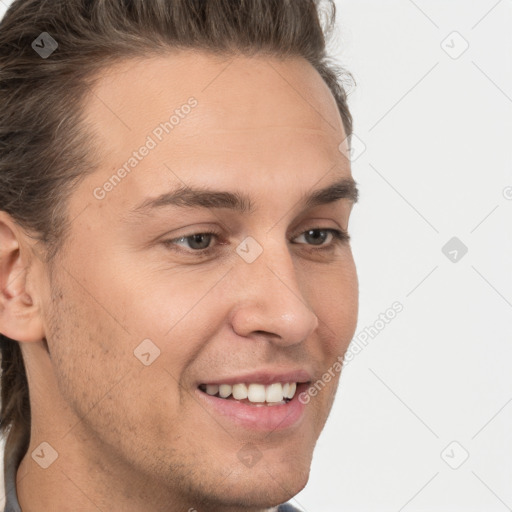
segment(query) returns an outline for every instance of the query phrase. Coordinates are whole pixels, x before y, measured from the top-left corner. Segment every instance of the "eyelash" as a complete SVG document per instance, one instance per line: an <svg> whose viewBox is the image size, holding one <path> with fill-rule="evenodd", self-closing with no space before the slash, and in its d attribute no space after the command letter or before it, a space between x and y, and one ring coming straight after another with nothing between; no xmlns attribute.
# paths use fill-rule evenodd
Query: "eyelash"
<svg viewBox="0 0 512 512"><path fill-rule="evenodd" d="M197 235L212 235L217 239L222 235L215 231L207 230L176 238L163 241L164 246L176 252L184 253L188 255L208 256L211 253L216 250L216 246L209 247L205 249L193 250L195 249L186 250L178 248L175 244L179 241L186 240ZM337 245L343 245L350 241L350 236L346 231L329 228L314 227L302 232L298 236L304 235L310 231L320 231L332 233L334 240L331 244L318 246L318 249L312 249L315 251L319 251L332 250ZM302 245L310 245L308 244L299 244Z"/></svg>

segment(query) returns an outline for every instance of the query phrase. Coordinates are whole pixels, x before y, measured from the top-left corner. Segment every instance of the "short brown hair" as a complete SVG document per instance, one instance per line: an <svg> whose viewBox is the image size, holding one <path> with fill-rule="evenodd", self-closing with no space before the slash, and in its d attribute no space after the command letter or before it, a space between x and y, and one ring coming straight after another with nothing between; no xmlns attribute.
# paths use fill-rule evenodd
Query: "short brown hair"
<svg viewBox="0 0 512 512"><path fill-rule="evenodd" d="M352 119L347 103L345 83L355 83L351 74L333 62L326 52L326 40L334 27L336 12L334 0L14 0L0 24L0 209L6 212L44 247L44 258L50 266L69 229L70 222L66 215L67 199L79 180L95 170L93 138L82 121L81 109L87 93L99 71L114 62L128 58L164 52L170 48L203 50L221 55L262 54L274 57L303 57L317 70L334 95L349 142L352 132ZM29 447L31 421L28 383L19 343L0 334L1 362L1 393L0 434L6 437L4 462L13 457L19 462ZM58 42L58 49L44 59L31 45L45 31Z"/></svg>

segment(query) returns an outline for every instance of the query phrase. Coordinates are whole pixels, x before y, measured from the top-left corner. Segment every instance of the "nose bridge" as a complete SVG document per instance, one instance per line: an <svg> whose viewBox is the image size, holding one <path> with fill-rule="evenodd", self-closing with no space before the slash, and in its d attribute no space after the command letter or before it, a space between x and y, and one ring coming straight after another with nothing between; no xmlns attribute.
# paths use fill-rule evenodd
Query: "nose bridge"
<svg viewBox="0 0 512 512"><path fill-rule="evenodd" d="M256 331L272 334L271 340L282 345L289 345L303 342L318 327L318 319L300 288L294 263L287 246L285 237L275 237L267 236L264 241L264 246L253 239L247 241L247 247L242 243L239 250L247 249L247 253L239 252L239 254L248 255L253 251L252 258L259 252L255 259L241 257L236 269L236 278L241 284L237 287L236 310L232 319L233 327L237 334L247 337Z"/></svg>

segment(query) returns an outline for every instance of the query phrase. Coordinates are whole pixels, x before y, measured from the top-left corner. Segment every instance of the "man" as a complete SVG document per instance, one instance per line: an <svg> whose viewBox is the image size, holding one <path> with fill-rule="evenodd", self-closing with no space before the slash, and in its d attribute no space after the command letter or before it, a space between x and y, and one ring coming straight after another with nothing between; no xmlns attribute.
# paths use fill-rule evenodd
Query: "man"
<svg viewBox="0 0 512 512"><path fill-rule="evenodd" d="M357 276L346 229L357 192L348 157L352 120L335 69L324 61L324 38L314 0L275 1L163 0L16 0L0 24L0 142L0 331L2 335L2 429L7 435L5 454L6 511L240 511L295 510L287 502L307 484L313 450L333 403L339 371L315 394L308 392L345 352L357 324Z"/></svg>

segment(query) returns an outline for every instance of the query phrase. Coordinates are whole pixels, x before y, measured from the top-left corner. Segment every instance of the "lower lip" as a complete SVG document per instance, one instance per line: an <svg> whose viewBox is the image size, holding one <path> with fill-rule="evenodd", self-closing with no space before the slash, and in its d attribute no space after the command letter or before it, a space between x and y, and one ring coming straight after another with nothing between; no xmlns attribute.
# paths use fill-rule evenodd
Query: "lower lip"
<svg viewBox="0 0 512 512"><path fill-rule="evenodd" d="M265 405L262 406L250 405L231 399L225 399L209 395L201 390L196 389L196 393L199 397L202 403L206 404L208 408L221 415L228 418L234 423L248 429L264 431L279 431L287 429L297 425L304 416L305 405L298 399L301 392L307 389L308 383L298 384L296 392L292 400L284 404L271 406Z"/></svg>

